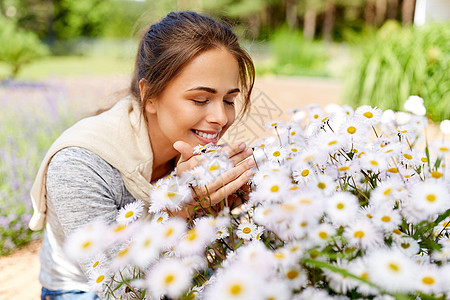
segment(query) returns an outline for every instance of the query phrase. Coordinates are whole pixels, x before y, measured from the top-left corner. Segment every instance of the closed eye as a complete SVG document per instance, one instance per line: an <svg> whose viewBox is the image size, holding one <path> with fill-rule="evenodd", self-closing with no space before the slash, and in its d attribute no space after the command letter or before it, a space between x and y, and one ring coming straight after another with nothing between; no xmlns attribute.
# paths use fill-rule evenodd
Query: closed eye
<svg viewBox="0 0 450 300"><path fill-rule="evenodd" d="M199 100L191 99L191 101L193 101L195 105L204 105L208 103L209 103L209 99L203 100Z"/></svg>

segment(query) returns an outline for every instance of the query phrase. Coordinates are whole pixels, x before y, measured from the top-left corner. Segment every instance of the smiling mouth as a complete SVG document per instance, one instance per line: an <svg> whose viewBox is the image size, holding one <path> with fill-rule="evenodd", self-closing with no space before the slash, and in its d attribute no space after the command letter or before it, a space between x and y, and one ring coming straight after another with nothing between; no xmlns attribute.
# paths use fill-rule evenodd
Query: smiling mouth
<svg viewBox="0 0 450 300"><path fill-rule="evenodd" d="M197 130L193 129L192 130L193 132L200 137L201 137L208 140L216 140L218 137L220 133L220 131L212 134Z"/></svg>

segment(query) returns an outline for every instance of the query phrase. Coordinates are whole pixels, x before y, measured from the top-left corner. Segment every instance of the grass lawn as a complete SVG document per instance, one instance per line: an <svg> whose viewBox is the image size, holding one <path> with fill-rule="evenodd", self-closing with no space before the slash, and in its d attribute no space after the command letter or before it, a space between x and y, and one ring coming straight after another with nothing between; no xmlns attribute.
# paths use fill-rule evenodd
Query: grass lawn
<svg viewBox="0 0 450 300"><path fill-rule="evenodd" d="M134 65L134 60L121 58L93 56L51 56L39 60L23 67L18 76L17 79L22 80L35 80L44 79L50 77L65 77L91 75L108 75L128 73L132 72ZM0 63L0 79L3 79L7 77L9 73L9 66L4 63Z"/></svg>

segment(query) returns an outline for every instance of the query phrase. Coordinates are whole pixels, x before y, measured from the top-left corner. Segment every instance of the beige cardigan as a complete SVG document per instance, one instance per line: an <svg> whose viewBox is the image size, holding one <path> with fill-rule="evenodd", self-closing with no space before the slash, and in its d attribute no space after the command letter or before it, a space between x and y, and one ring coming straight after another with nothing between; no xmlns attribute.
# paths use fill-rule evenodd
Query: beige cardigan
<svg viewBox="0 0 450 300"><path fill-rule="evenodd" d="M54 155L63 148L75 146L84 148L93 152L98 155L118 170L127 189L135 199L140 199L147 202L152 189L151 180L153 156L146 123L142 116L138 103L129 95L117 103L109 110L99 115L83 119L68 129L56 140L47 153L41 164L30 193L32 201L34 212L29 224L30 229L39 230L43 228L46 216L46 175L49 163Z"/></svg>

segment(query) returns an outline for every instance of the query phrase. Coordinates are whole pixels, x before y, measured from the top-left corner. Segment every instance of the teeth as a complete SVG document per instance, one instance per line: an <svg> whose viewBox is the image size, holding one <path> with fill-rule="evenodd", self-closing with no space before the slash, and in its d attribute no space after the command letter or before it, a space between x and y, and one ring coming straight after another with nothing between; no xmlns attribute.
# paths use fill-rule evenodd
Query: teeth
<svg viewBox="0 0 450 300"><path fill-rule="evenodd" d="M218 135L218 133L214 134L209 134L196 130L193 131L198 135L208 139L213 139L217 137Z"/></svg>

